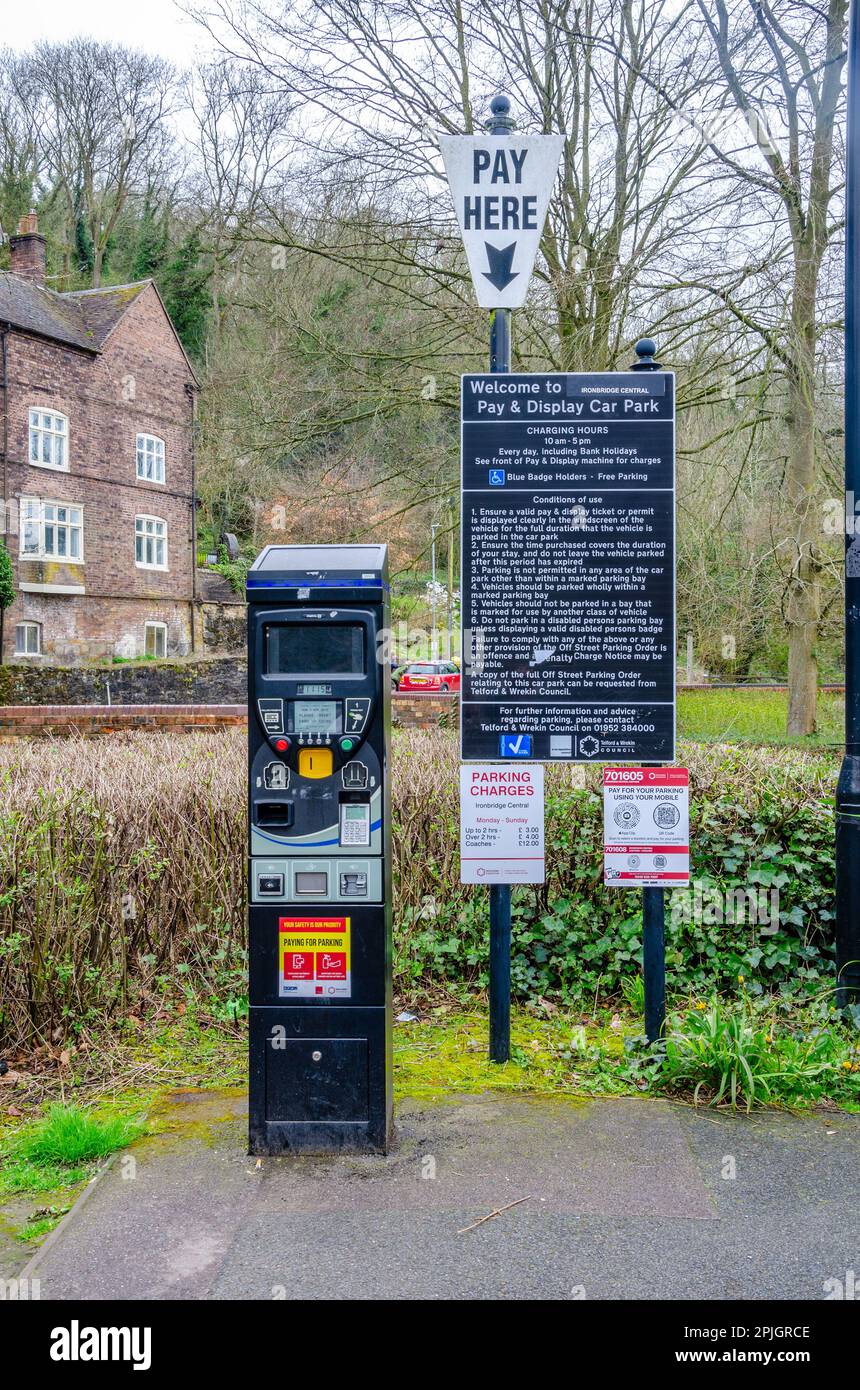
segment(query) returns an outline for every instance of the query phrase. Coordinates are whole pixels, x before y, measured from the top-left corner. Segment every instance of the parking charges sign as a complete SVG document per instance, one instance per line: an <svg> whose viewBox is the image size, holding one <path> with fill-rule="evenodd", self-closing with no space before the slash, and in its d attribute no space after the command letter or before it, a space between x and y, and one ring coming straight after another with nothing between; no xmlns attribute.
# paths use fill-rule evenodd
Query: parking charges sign
<svg viewBox="0 0 860 1390"><path fill-rule="evenodd" d="M461 688L461 752L465 762L497 759L672 762L675 755L675 616L674 373L470 374L461 379L463 665Z"/></svg>
<svg viewBox="0 0 860 1390"><path fill-rule="evenodd" d="M483 884L543 883L545 879L544 820L544 768L540 765L496 764L485 765L467 764L460 767L461 823L461 882Z"/></svg>

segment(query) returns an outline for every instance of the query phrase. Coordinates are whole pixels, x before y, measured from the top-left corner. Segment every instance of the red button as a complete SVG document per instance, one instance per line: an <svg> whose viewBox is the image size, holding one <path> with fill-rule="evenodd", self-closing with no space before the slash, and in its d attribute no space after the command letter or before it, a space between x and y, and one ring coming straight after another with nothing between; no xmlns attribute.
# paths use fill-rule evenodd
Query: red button
<svg viewBox="0 0 860 1390"><path fill-rule="evenodd" d="M289 744L288 740L284 739L278 739L275 744L276 751L282 752L287 751Z"/></svg>

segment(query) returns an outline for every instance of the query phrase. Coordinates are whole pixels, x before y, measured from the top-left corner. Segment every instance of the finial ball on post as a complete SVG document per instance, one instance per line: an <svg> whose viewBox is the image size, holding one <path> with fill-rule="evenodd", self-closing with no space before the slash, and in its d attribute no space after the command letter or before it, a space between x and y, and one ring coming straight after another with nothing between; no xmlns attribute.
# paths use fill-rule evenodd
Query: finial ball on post
<svg viewBox="0 0 860 1390"><path fill-rule="evenodd" d="M485 124L486 131L492 135L503 136L515 128L515 120L510 116L511 104L509 97L505 94L500 92L493 97L490 103L491 117Z"/></svg>
<svg viewBox="0 0 860 1390"><path fill-rule="evenodd" d="M661 370L661 365L656 359L656 343L650 338L642 338L635 343L635 351L638 359L631 365L630 370L637 371L646 371Z"/></svg>

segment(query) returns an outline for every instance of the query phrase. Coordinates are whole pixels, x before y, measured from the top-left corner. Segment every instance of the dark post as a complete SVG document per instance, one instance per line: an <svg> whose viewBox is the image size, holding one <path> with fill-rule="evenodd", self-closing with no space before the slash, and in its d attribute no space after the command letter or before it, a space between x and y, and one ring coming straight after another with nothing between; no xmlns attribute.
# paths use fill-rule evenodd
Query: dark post
<svg viewBox="0 0 860 1390"><path fill-rule="evenodd" d="M489 1005L490 1017L489 1060L498 1063L508 1062L510 1055L510 962L511 940L511 889L509 885L494 885L489 888L490 902ZM511 310L498 308L490 312L490 372L511 372ZM486 127L489 134L503 138L515 126L510 114L510 102L506 95L498 94L491 102L491 118Z"/></svg>
<svg viewBox="0 0 860 1390"><path fill-rule="evenodd" d="M653 1043L662 1036L665 1025L665 984L664 889L659 887L647 887L642 890L643 904L643 964L645 1031L648 1042Z"/></svg>
<svg viewBox="0 0 860 1390"><path fill-rule="evenodd" d="M490 312L490 372L511 372L511 311L506 309L497 309Z"/></svg>
<svg viewBox="0 0 860 1390"><path fill-rule="evenodd" d="M650 887L642 889L643 911L643 964L645 1031L648 1042L653 1043L662 1036L665 1025L665 942L664 937L665 897L663 888ZM652 339L643 338L636 343L637 361L630 366L633 371L659 370L661 364L655 360L656 346ZM659 764L644 764L644 766L659 766Z"/></svg>
<svg viewBox="0 0 860 1390"><path fill-rule="evenodd" d="M856 3L850 7L847 83L845 297L845 749L836 795L836 926L837 1004L840 1009L860 999L860 631L860 535L855 536L856 503L860 489L860 362L860 267L857 260L860 253L860 6Z"/></svg>

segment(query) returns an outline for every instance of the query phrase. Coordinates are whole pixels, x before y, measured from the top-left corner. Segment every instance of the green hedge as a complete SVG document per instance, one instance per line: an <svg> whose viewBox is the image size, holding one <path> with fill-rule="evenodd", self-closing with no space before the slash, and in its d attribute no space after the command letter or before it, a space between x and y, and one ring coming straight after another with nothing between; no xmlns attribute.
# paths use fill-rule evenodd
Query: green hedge
<svg viewBox="0 0 860 1390"><path fill-rule="evenodd" d="M245 851L245 739L239 731L214 734L147 733L90 740L15 742L0 746L0 1047L79 1027L112 1011L159 1007L179 991L195 993L215 1015L230 1017L246 1008ZM751 888L780 891L776 933L735 921L684 920L683 898L668 895L669 989L697 993L734 988L741 973L748 991L799 989L812 995L832 983L834 759L824 753L689 746L680 751L692 771L693 869L703 894ZM600 769L547 768L547 883L514 891L512 981L519 997L579 1001L612 994L638 974L641 950L641 894L602 886ZM455 737L442 730L397 734L393 770L396 982L402 991L483 988L486 982L488 915L486 890L459 884L457 747Z"/></svg>
<svg viewBox="0 0 860 1390"><path fill-rule="evenodd" d="M680 752L691 768L691 836L693 889L666 892L666 942L670 989L686 993L735 988L741 974L749 990L821 991L833 978L834 832L832 791L837 769L832 757L789 749L766 750L686 745ZM599 769L547 768L547 883L540 888L520 887L512 892L513 987L520 997L544 996L572 1001L617 991L641 962L641 895L637 890L605 888L602 881L602 800ZM456 801L449 791L456 753L442 744L440 735L412 735L405 753L423 774L414 793L408 777L397 798L401 904L397 944L400 975L416 982L462 980L483 988L487 980L488 932L486 891L456 886ZM414 805L419 798L425 805L424 824Z"/></svg>

